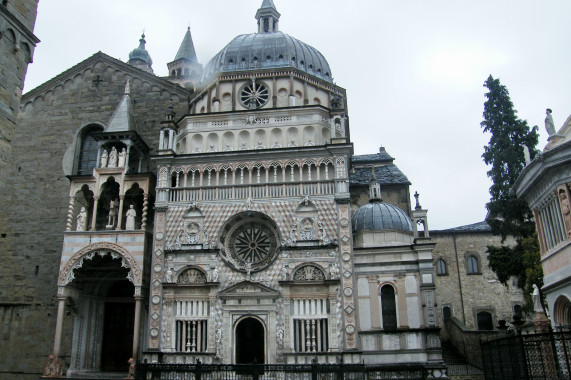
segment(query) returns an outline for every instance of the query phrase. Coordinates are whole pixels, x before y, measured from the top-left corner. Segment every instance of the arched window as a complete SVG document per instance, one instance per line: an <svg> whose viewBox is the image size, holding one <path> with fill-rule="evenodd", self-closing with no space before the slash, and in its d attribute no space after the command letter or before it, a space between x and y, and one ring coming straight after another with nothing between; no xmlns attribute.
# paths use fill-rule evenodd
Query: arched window
<svg viewBox="0 0 571 380"><path fill-rule="evenodd" d="M491 313L490 313L486 311L482 311L477 314L477 324L478 330L493 330L493 322Z"/></svg>
<svg viewBox="0 0 571 380"><path fill-rule="evenodd" d="M397 328L396 306L395 297L395 292L393 287L389 285L384 285L381 289L381 297L382 313L383 329L388 330L396 330Z"/></svg>
<svg viewBox="0 0 571 380"><path fill-rule="evenodd" d="M451 318L452 314L451 309L449 306L444 306L442 310L443 315L443 319L446 319Z"/></svg>
<svg viewBox="0 0 571 380"><path fill-rule="evenodd" d="M445 262L443 259L439 259L437 262L437 274L440 275L446 275L447 273L447 267Z"/></svg>
<svg viewBox="0 0 571 380"><path fill-rule="evenodd" d="M91 175L94 169L97 165L98 143L93 137L93 135L102 131L104 129L99 126L91 126L86 128L81 135L79 149L79 154L77 160L77 175Z"/></svg>
<svg viewBox="0 0 571 380"><path fill-rule="evenodd" d="M467 273L470 274L478 274L480 273L478 260L474 255L470 255L467 260Z"/></svg>
<svg viewBox="0 0 571 380"><path fill-rule="evenodd" d="M521 319L522 313L522 306L520 305L514 305L513 307L513 311L514 317L519 316Z"/></svg>

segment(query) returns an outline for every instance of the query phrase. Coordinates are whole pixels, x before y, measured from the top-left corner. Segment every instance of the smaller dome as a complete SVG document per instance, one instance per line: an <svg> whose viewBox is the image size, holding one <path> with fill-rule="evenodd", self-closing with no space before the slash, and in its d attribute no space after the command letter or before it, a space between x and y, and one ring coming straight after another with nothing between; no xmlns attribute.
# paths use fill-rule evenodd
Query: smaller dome
<svg viewBox="0 0 571 380"><path fill-rule="evenodd" d="M129 61L139 60L142 61L150 66L152 66L152 60L148 52L145 48L146 40L145 41L145 36L144 33L139 41L140 42L139 47L133 50L129 53Z"/></svg>
<svg viewBox="0 0 571 380"><path fill-rule="evenodd" d="M353 232L358 232L366 230L400 230L409 232L413 232L413 227L411 219L406 214L403 210L393 205L381 202L371 202L359 208L352 217L352 224Z"/></svg>

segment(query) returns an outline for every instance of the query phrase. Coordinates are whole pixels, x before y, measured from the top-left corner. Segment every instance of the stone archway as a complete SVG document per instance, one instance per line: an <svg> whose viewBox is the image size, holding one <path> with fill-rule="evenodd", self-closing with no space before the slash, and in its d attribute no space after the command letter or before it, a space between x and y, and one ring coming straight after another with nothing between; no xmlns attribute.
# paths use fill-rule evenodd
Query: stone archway
<svg viewBox="0 0 571 380"><path fill-rule="evenodd" d="M258 319L254 317L245 317L238 321L235 328L235 360L236 364L243 364L256 363L261 364L265 363L266 349L265 329L263 323Z"/></svg>

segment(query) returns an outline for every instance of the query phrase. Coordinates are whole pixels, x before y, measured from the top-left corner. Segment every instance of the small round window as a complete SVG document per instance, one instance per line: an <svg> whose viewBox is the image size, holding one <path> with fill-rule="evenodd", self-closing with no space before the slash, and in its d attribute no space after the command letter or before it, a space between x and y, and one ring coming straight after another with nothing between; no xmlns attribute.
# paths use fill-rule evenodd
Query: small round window
<svg viewBox="0 0 571 380"><path fill-rule="evenodd" d="M252 82L243 86L240 90L240 102L245 108L252 109L257 109L263 107L268 101L270 97L269 92L269 88L262 82Z"/></svg>

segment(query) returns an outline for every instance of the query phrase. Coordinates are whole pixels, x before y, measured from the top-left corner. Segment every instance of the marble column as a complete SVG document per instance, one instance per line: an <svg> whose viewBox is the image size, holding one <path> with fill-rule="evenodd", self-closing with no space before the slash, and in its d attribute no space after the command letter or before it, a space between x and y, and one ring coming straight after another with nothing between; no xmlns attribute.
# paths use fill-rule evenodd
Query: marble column
<svg viewBox="0 0 571 380"><path fill-rule="evenodd" d="M98 205L99 198L100 197L96 196L94 198L94 205L92 214L91 231L95 231L96 229L96 220Z"/></svg>

